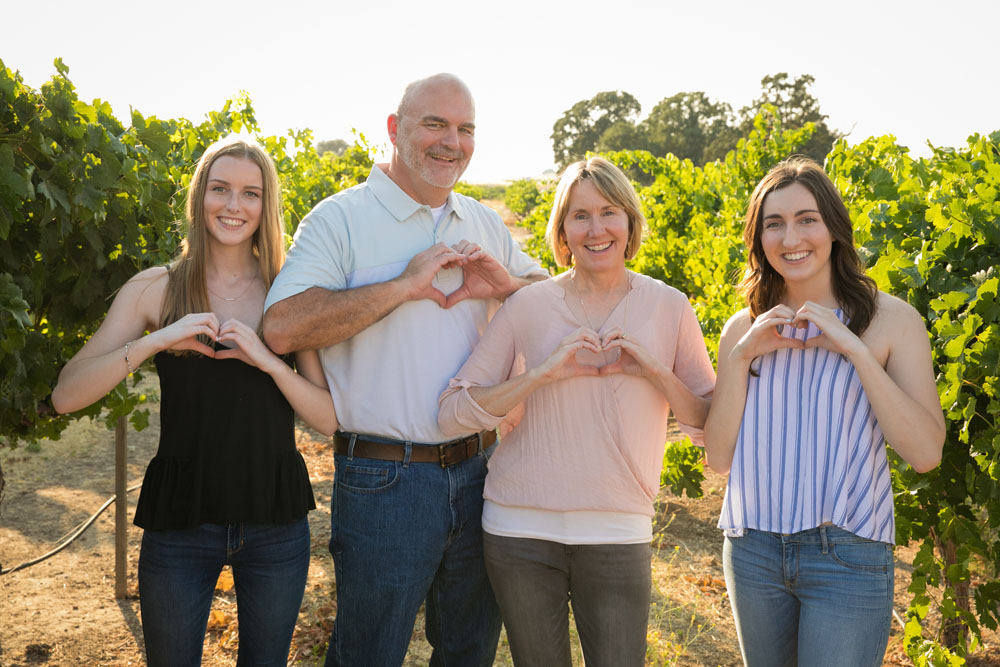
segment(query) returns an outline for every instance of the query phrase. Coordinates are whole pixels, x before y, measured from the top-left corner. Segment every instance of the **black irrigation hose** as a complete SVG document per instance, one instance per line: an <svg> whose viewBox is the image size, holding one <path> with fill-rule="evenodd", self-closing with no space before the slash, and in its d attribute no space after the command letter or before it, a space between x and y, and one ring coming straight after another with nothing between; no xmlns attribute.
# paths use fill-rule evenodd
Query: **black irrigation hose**
<svg viewBox="0 0 1000 667"><path fill-rule="evenodd" d="M55 555L64 549L83 534L94 522L111 504L115 502L117 496L113 495L91 516L70 532L60 544L46 554L32 560L24 562L8 569L0 569L0 575L5 575L37 564ZM139 489L141 486L141 482L126 489L126 493Z"/></svg>
<svg viewBox="0 0 1000 667"><path fill-rule="evenodd" d="M94 514L82 523L69 534L64 541L51 551L31 561L27 561L8 569L0 569L0 575L5 575L37 564L53 556L68 546L80 536L115 500L117 496L111 496ZM900 626L905 628L904 620L893 605L892 612L893 618L898 622ZM143 484L139 483L126 489L127 494L140 488Z"/></svg>

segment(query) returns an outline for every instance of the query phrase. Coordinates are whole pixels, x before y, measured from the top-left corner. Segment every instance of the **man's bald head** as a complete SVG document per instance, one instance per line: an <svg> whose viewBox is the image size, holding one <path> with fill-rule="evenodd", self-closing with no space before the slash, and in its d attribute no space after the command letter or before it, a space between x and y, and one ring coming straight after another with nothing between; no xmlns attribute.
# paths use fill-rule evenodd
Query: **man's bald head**
<svg viewBox="0 0 1000 667"><path fill-rule="evenodd" d="M474 109L472 94L467 85L456 75L448 73L440 73L414 81L407 85L397 108L395 115L401 118L411 109L414 101L424 95L447 94L453 94L457 93L465 96Z"/></svg>

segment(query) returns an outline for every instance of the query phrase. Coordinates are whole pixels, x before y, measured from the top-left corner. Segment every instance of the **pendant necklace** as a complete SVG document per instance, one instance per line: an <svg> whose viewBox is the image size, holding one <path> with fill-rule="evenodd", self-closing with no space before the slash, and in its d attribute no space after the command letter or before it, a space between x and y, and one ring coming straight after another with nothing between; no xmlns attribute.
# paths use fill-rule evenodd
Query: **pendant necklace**
<svg viewBox="0 0 1000 667"><path fill-rule="evenodd" d="M220 295L211 289L206 280L206 288L210 293L226 302L233 302L238 300L246 294L250 286L255 283L260 274L258 272L246 285L239 295L229 298Z"/></svg>
<svg viewBox="0 0 1000 667"><path fill-rule="evenodd" d="M598 330L591 321L582 297L582 292L575 286L575 278L576 274L574 266L572 277L570 281L576 294L585 318L592 331L597 332ZM625 300L625 304L622 321L622 330L621 339L627 339L628 337L625 327L627 320L627 315L631 291L631 278L626 273L627 281L627 290L624 296Z"/></svg>

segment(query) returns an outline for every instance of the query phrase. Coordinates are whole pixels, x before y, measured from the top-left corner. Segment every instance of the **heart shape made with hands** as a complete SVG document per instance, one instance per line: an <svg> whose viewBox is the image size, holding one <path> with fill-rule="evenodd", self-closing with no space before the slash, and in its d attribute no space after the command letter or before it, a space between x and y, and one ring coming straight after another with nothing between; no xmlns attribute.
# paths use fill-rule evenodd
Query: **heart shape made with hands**
<svg viewBox="0 0 1000 667"><path fill-rule="evenodd" d="M623 352L621 348L616 346L611 346L611 342L622 337L619 333L605 336L601 341L601 352L598 353L588 349L580 349L575 354L577 363L584 366L590 366L598 368L598 369L615 364L620 360ZM609 358L610 353L613 357Z"/></svg>
<svg viewBox="0 0 1000 667"><path fill-rule="evenodd" d="M602 352L598 353L585 349L580 349L575 353L577 363L583 366L591 366L599 368L616 363L620 358L621 354L621 350L617 348L613 349L614 357L610 359L606 356L610 350L606 351L606 348L602 348Z"/></svg>

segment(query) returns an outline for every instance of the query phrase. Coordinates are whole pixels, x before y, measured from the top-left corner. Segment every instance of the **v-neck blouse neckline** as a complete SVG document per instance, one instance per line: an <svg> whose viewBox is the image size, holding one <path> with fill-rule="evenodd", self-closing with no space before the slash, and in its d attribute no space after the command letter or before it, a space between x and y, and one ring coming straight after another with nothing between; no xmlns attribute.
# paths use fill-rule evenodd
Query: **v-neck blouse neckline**
<svg viewBox="0 0 1000 667"><path fill-rule="evenodd" d="M609 323L613 321L616 313L621 309L637 286L634 281L639 274L627 270L629 288L612 309L603 323L595 330L598 334L608 328ZM570 291L561 284L553 281L552 286L558 288L562 293L560 301L567 312L571 320L578 324L579 327L593 328L590 323L575 315L567 299ZM624 329L627 329L625 319L628 315L626 310L619 325ZM577 292L577 299L579 304L580 298ZM583 310L582 303L580 308ZM584 316L586 319L586 312Z"/></svg>

